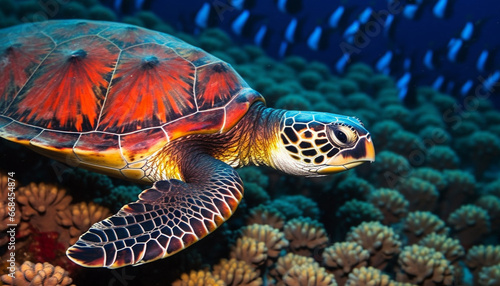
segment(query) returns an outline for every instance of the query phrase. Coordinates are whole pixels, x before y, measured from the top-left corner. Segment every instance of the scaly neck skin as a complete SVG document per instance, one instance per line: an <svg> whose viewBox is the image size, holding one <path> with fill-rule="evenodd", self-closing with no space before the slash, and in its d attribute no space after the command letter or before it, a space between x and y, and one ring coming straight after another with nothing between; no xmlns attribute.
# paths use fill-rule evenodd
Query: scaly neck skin
<svg viewBox="0 0 500 286"><path fill-rule="evenodd" d="M223 148L219 149L219 154L214 154L215 157L229 164L234 167L240 167L248 165L263 165L275 167L273 160L273 151L277 150L279 141L280 123L285 111L266 107L261 103L257 103L250 107L247 113L233 129L227 133L228 139L227 144L222 144Z"/></svg>

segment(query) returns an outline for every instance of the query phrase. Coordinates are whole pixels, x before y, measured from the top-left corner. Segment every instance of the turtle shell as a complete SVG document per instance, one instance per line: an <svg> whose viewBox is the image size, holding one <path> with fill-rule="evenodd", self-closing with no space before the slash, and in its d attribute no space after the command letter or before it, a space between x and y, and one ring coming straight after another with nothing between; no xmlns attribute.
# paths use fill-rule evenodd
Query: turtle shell
<svg viewBox="0 0 500 286"><path fill-rule="evenodd" d="M0 136L32 147L45 154L60 160L73 159L96 166L120 169L146 157L156 151L168 142L190 134L208 134L225 132L233 127L244 115L252 103L263 100L260 94L252 90L230 65L213 56L170 35L126 24L78 20L62 20L27 24L0 30L0 38L5 40L0 43Z"/></svg>

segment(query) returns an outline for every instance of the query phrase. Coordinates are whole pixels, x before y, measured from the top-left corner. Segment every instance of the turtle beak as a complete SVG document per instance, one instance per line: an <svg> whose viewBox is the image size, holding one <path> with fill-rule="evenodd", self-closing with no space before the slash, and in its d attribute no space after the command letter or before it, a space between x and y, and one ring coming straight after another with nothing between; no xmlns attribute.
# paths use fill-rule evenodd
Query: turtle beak
<svg viewBox="0 0 500 286"><path fill-rule="evenodd" d="M375 151L373 143L369 134L367 136L360 138L358 144L353 148L344 150L328 161L325 166L317 170L318 174L326 174L335 173L347 170L353 168L362 164L366 162L373 162L375 159Z"/></svg>

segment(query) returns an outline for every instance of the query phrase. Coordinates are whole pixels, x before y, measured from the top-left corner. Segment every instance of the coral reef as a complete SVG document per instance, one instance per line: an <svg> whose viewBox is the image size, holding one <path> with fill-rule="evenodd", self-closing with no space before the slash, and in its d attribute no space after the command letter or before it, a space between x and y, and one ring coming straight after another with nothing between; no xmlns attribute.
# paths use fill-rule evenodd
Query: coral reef
<svg viewBox="0 0 500 286"><path fill-rule="evenodd" d="M179 32L150 11L138 11L132 15L123 16L93 0L77 0L62 4L53 19L80 18L125 22L172 34L229 62L253 88L262 93L270 107L331 112L359 117L370 131L377 150L376 162L327 178L307 179L287 177L268 169L252 167L237 170L245 184L245 196L237 212L216 231L191 247L167 259L133 268L124 268L129 285L395 285L467 285L499 285L500 241L498 234L500 222L500 182L498 178L500 150L500 114L487 99L473 98L477 104L472 108L451 95L438 92L431 87L417 87L413 107L401 102L395 78L376 72L367 65L353 61L342 76L330 73L331 65L318 62L309 62L299 56L289 55L280 62L270 57L259 47L234 43L227 33L215 28L201 29L197 35ZM73 266L64 255L66 247L93 223L120 209L123 204L136 200L143 187L52 161L16 145L0 140L0 170L16 170L16 200L9 205L7 176L0 174L0 243L3 247L2 258L9 254L5 246L8 241L6 223L16 224L16 252L18 277L14 280L5 275L1 279L5 285L71 285L72 276L78 285L93 284L97 276L104 283L116 278L114 270L91 271ZM41 20L41 1L31 0L20 1L0 0L0 27ZM14 221L7 222L11 206L15 208Z"/></svg>
<svg viewBox="0 0 500 286"><path fill-rule="evenodd" d="M58 266L54 266L47 262L41 263L34 263L27 261L20 266L16 266L15 276L13 277L6 274L1 277L1 281L6 285L19 286L33 286L37 285L44 286L54 286L58 285L63 286L72 285L73 280L68 276L68 272Z"/></svg>

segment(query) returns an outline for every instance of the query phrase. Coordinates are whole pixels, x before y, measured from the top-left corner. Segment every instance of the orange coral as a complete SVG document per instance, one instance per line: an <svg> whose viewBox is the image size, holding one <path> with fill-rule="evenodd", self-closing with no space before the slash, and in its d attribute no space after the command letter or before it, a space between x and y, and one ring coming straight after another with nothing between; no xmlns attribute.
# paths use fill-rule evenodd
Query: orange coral
<svg viewBox="0 0 500 286"><path fill-rule="evenodd" d="M357 243L355 242L338 242L324 249L323 255L323 264L326 266L327 270L333 272L337 282L340 285L344 285L348 277L349 273L351 273L353 269L366 266L370 257L370 253Z"/></svg>
<svg viewBox="0 0 500 286"><path fill-rule="evenodd" d="M369 265L378 268L383 269L389 260L400 252L401 242L398 235L394 233L392 228L385 226L378 222L365 222L351 229L347 235L346 240L358 243L360 245L365 249L369 251L371 255Z"/></svg>
<svg viewBox="0 0 500 286"><path fill-rule="evenodd" d="M58 212L58 220L59 224L64 226L68 228L68 233L64 235L68 236L69 245L73 244L77 241L79 236L89 229L91 225L106 218L106 217L110 216L110 211L106 208L93 203L82 202L77 204L72 205L62 211ZM63 238L65 241L66 237Z"/></svg>
<svg viewBox="0 0 500 286"><path fill-rule="evenodd" d="M278 211L273 208L268 206L261 205L251 209L250 214L247 220L247 225L256 224L263 224L268 225L277 229L282 229L284 225L285 217Z"/></svg>
<svg viewBox="0 0 500 286"><path fill-rule="evenodd" d="M404 222L403 230L406 235L408 240L408 244L412 244L416 243L420 240L427 235L431 233L442 234L447 235L449 231L444 222L437 216L429 212L423 212L418 211L409 213Z"/></svg>
<svg viewBox="0 0 500 286"><path fill-rule="evenodd" d="M453 228L454 233L464 246L469 246L480 240L484 235L490 232L490 227L489 216L486 210L474 205L464 205L450 214L448 222Z"/></svg>
<svg viewBox="0 0 500 286"><path fill-rule="evenodd" d="M285 224L284 229L285 237L289 242L289 247L293 253L302 254L300 255L308 256L312 255L316 251L320 251L327 245L328 237L325 229L323 225L317 221L309 218L300 217L300 218L292 219Z"/></svg>
<svg viewBox="0 0 500 286"><path fill-rule="evenodd" d="M424 286L445 285L453 285L453 275L454 269L448 260L446 260L443 254L434 250L434 249L416 245L404 247L398 258L398 264L400 271L396 276L396 280L403 282L409 282Z"/></svg>
<svg viewBox="0 0 500 286"><path fill-rule="evenodd" d="M219 263L213 267L213 276L224 281L226 285L231 286L243 285L250 286L258 286L263 285L262 278L259 277L259 272L255 270L253 266L249 265L247 262L234 259L226 260L228 259L222 259Z"/></svg>
<svg viewBox="0 0 500 286"><path fill-rule="evenodd" d="M68 276L68 272L58 266L54 266L47 262L35 264L29 261L25 261L20 267L16 266L16 273L15 278L8 275L4 275L0 278L5 285L27 286L31 285L52 286L60 285L61 286L72 285L72 279Z"/></svg>
<svg viewBox="0 0 500 286"><path fill-rule="evenodd" d="M390 286L390 277L382 273L379 269L371 267L359 267L361 268L356 268L349 274L348 279L345 285L348 286Z"/></svg>
<svg viewBox="0 0 500 286"><path fill-rule="evenodd" d="M260 265L264 263L267 258L267 254L268 250L264 242L260 242L253 238L247 237L241 237L237 239L237 240L235 245L231 247L230 257L235 259L244 261L251 265L255 267Z"/></svg>
<svg viewBox="0 0 500 286"><path fill-rule="evenodd" d="M253 238L260 242L264 242L267 249L268 265L272 264L272 260L276 259L281 251L288 246L288 242L285 238L284 233L280 232L279 230L267 225L253 224L254 225L247 226L241 229L242 236L247 237Z"/></svg>
<svg viewBox="0 0 500 286"><path fill-rule="evenodd" d="M194 271L194 270L187 274L185 273L181 275L181 278L177 280L172 283L173 286L203 286L207 285L220 286L224 286L226 285L223 280L215 278L209 271L204 270Z"/></svg>
<svg viewBox="0 0 500 286"><path fill-rule="evenodd" d="M371 193L369 197L369 201L381 211L384 217L382 223L387 225L398 222L407 215L408 211L409 202L402 194L397 191L390 189L385 188L381 188Z"/></svg>

